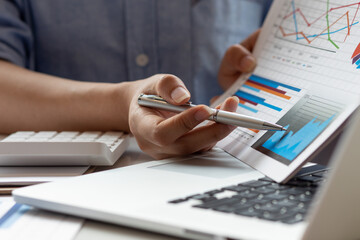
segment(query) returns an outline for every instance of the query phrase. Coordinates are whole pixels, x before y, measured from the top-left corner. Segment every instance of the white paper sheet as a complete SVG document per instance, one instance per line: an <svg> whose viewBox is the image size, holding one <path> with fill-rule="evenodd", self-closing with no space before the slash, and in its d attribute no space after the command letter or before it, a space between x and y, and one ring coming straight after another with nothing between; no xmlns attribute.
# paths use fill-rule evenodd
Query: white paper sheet
<svg viewBox="0 0 360 240"><path fill-rule="evenodd" d="M17 204L10 198L0 198L0 240L8 240L12 239L21 240L70 240L74 238L80 229L83 223L83 219L68 216L35 209L29 206Z"/></svg>
<svg viewBox="0 0 360 240"><path fill-rule="evenodd" d="M238 128L231 134L217 145L258 170L278 181L282 181L297 169L330 137L358 106L360 93L360 55L360 4L353 0L276 0L271 9L258 40L254 53L259 63L253 74L241 77L218 101L223 101L226 97L234 95L239 97L240 103L237 112L267 120L288 127L288 132L269 132Z"/></svg>

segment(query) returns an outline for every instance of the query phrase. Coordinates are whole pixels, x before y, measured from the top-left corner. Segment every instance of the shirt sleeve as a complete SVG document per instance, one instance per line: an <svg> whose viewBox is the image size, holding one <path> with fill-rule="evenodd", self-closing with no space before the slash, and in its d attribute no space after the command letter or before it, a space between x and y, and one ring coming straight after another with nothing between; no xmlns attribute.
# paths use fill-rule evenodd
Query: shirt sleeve
<svg viewBox="0 0 360 240"><path fill-rule="evenodd" d="M2 59L23 67L29 67L30 57L30 51L32 44L32 36L30 28L24 21L24 14L21 10L21 7L19 2L12 0L1 0L0 3L0 59Z"/></svg>

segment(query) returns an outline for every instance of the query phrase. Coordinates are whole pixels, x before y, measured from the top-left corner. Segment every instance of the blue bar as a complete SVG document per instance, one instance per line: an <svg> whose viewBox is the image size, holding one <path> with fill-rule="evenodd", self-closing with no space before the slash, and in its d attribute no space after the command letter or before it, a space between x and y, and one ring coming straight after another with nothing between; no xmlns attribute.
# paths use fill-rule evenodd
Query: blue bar
<svg viewBox="0 0 360 240"><path fill-rule="evenodd" d="M243 104L239 103L239 105L238 103L239 107L241 107L254 113L258 113L258 110L252 108Z"/></svg>
<svg viewBox="0 0 360 240"><path fill-rule="evenodd" d="M267 79L256 75L252 75L248 78L251 80L265 85L275 88L278 88L280 86L287 88L294 91L300 92L301 90L301 89L284 84L274 81Z"/></svg>
<svg viewBox="0 0 360 240"><path fill-rule="evenodd" d="M270 104L263 102L265 103L259 103L262 105L277 111L279 112L282 111L282 108L280 108Z"/></svg>
<svg viewBox="0 0 360 240"><path fill-rule="evenodd" d="M248 93L244 92L240 90L238 90L235 94L235 95L248 100L259 104L280 112L283 109L278 107L277 107L273 105L266 103L265 104L265 99L258 97Z"/></svg>
<svg viewBox="0 0 360 240"><path fill-rule="evenodd" d="M244 92L240 90L238 90L235 94L235 95L249 100L256 103L262 103L266 100L263 98L261 98L248 93Z"/></svg>
<svg viewBox="0 0 360 240"><path fill-rule="evenodd" d="M10 227L24 214L31 208L28 206L16 203L12 207L7 213L0 218L0 229L2 228L6 228Z"/></svg>
<svg viewBox="0 0 360 240"><path fill-rule="evenodd" d="M260 90L250 86L246 85L246 83L242 86L245 88L252 90L256 92L260 92Z"/></svg>

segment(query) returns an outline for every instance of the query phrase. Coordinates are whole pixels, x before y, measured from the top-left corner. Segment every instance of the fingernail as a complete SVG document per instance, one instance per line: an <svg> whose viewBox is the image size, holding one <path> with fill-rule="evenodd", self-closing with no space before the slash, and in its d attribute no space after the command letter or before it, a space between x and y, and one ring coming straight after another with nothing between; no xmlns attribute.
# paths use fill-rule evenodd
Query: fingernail
<svg viewBox="0 0 360 240"><path fill-rule="evenodd" d="M198 121L203 121L209 118L209 116L213 113L211 109L207 107L206 107L199 109L196 113L195 111L194 118Z"/></svg>
<svg viewBox="0 0 360 240"><path fill-rule="evenodd" d="M245 57L240 61L239 66L239 68L243 71L250 71L254 69L252 68L254 68L256 64L256 60L253 56L249 55Z"/></svg>
<svg viewBox="0 0 360 240"><path fill-rule="evenodd" d="M178 87L174 89L171 94L171 98L177 103L180 103L181 102L185 99L189 98L190 96L188 92L182 87Z"/></svg>
<svg viewBox="0 0 360 240"><path fill-rule="evenodd" d="M232 97L237 103L238 105L239 103L239 98L234 96Z"/></svg>

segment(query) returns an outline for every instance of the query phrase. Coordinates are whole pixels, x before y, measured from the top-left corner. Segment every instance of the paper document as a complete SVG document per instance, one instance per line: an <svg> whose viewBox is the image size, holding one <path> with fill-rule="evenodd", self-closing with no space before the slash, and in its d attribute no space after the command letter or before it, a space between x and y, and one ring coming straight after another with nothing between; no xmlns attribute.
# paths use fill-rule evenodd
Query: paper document
<svg viewBox="0 0 360 240"><path fill-rule="evenodd" d="M80 229L83 223L83 219L68 216L44 211L38 210L26 205L17 204L10 198L0 198L0 239L3 240L13 239L20 240L62 240L70 240L74 238Z"/></svg>
<svg viewBox="0 0 360 240"><path fill-rule="evenodd" d="M258 62L256 69L251 75L243 76L217 101L221 103L227 96L237 96L240 101L237 112L267 120L286 127L287 131L280 132L262 131L238 128L231 134L217 145L233 155L264 173L282 181L295 169L299 168L340 126L358 106L360 94L360 2L356 0L275 0L263 27L254 52Z"/></svg>

